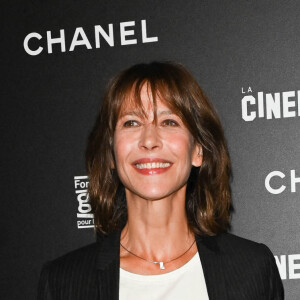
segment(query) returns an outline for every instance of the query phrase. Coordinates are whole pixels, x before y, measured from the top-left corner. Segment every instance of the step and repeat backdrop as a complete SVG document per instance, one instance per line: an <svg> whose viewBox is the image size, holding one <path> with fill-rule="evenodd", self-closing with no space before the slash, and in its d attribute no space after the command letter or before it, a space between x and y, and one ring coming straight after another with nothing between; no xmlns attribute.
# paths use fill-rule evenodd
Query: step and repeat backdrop
<svg viewBox="0 0 300 300"><path fill-rule="evenodd" d="M274 254L285 288L286 300L300 300L300 100L300 1L253 0L249 1L218 0L114 1L35 1L11 2L3 7L1 42L2 62L1 101L4 105L1 111L2 184L1 217L1 299L34 299L40 271L43 263L74 249L94 241L93 222L86 191L88 182L84 161L84 156L87 139L101 105L101 98L107 81L119 71L136 63L157 60L169 60L181 62L192 72L217 109L223 124L231 155L233 171L232 187L234 211L232 215L232 233L267 244Z"/></svg>

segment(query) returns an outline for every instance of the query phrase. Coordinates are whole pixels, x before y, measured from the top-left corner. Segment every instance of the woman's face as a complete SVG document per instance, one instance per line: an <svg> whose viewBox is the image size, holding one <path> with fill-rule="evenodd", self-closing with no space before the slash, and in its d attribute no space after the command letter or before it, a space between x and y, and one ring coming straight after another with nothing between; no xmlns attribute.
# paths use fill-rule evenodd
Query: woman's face
<svg viewBox="0 0 300 300"><path fill-rule="evenodd" d="M165 198L185 188L192 166L200 166L202 162L201 146L195 143L192 136L179 117L170 110L164 103L157 99L157 122L154 122L153 100L151 94L147 90L147 84L144 84L141 91L141 98L144 109L146 113L146 118L137 110L133 107L125 107L117 123L114 138L114 151L118 175L126 190L126 195L138 196L148 200L156 200Z"/></svg>

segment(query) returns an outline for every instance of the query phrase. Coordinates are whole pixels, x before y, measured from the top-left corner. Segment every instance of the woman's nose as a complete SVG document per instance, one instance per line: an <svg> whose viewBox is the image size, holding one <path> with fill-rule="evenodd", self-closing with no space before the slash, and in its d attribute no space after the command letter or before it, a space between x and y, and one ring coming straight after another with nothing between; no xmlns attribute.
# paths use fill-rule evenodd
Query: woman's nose
<svg viewBox="0 0 300 300"><path fill-rule="evenodd" d="M141 148L149 150L152 150L156 148L160 148L162 144L161 138L160 138L157 126L155 124L151 123L152 124L147 124L143 129L140 137L139 146Z"/></svg>

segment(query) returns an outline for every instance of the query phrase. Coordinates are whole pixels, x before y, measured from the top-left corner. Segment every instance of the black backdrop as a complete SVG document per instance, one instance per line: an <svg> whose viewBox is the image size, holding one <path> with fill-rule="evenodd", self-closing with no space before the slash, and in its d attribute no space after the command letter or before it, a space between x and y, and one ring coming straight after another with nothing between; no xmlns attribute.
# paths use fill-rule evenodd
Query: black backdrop
<svg viewBox="0 0 300 300"><path fill-rule="evenodd" d="M299 222L300 166L299 160L300 76L300 1L253 0L249 1L216 0L188 1L177 0L155 1L69 1L36 1L10 2L2 6L1 47L1 95L1 132L2 164L1 171L2 194L1 205L1 299L34 299L40 270L43 263L73 249L94 241L92 221L88 214L89 210L85 203L85 178L74 179L75 176L85 176L84 155L87 137L97 114L105 84L110 77L122 69L136 63L157 60L173 60L181 62L190 69L217 108L224 126L232 160L233 176L232 188L235 211L232 218L233 233L268 245L276 257L281 276L284 280L286 299L300 299L300 237ZM109 36L110 45L100 34L100 49L95 43L95 26L100 25L105 32L109 33L109 23L113 32ZM65 38L52 45L52 54L49 50L51 39L60 37L64 33ZM141 20L145 20L143 37ZM75 48L70 52L72 41ZM61 50L64 42L66 51Z"/></svg>

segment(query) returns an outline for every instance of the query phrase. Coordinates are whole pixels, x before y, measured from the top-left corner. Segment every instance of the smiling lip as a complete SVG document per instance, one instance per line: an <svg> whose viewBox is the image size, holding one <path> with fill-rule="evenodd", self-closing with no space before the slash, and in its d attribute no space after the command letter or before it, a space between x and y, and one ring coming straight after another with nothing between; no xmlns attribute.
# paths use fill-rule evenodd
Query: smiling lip
<svg viewBox="0 0 300 300"><path fill-rule="evenodd" d="M160 174L165 172L172 166L171 162L164 159L158 158L143 158L133 162L132 165L137 172L144 175L153 175Z"/></svg>

